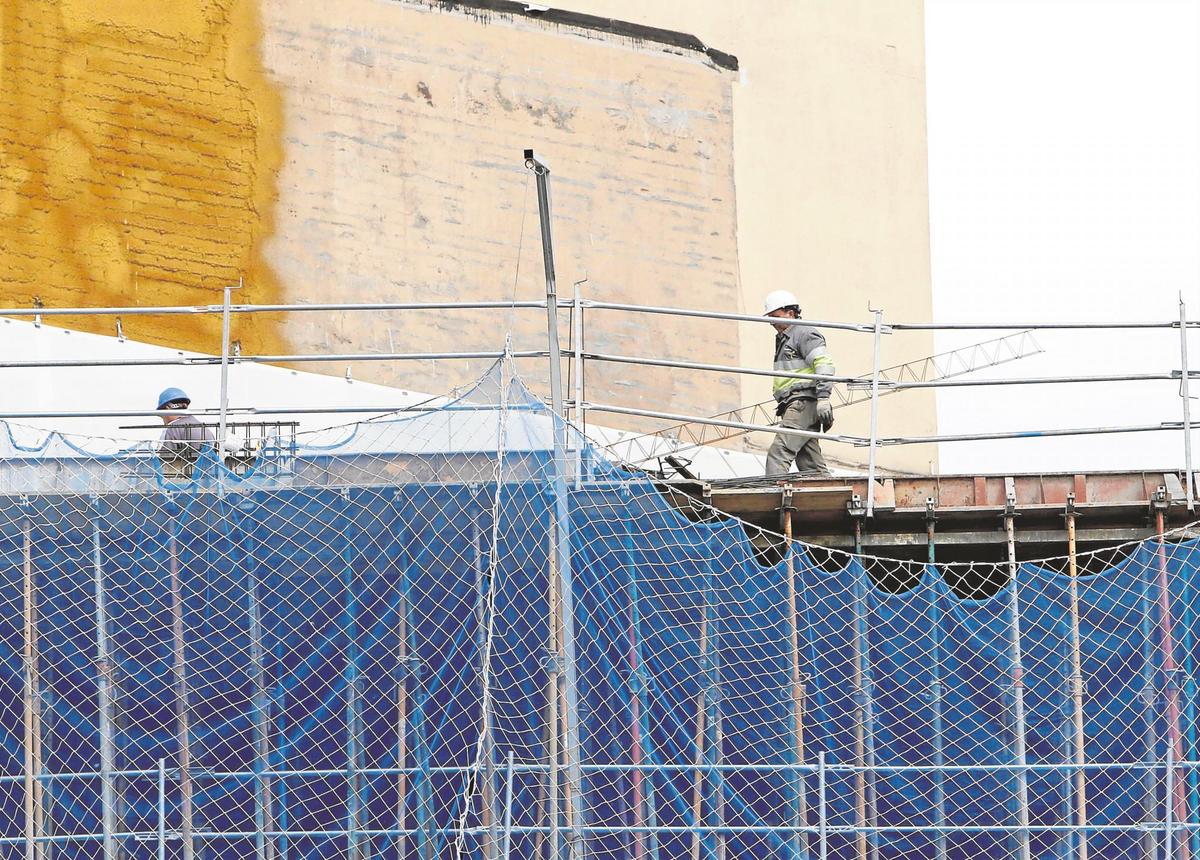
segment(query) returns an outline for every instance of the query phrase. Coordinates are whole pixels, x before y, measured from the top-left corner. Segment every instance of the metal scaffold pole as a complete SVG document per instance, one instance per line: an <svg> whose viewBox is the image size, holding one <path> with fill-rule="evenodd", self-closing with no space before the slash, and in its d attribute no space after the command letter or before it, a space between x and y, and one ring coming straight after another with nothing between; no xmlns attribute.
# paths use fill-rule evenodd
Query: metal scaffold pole
<svg viewBox="0 0 1200 860"><path fill-rule="evenodd" d="M824 750L819 750L817 756L818 808L818 824L819 860L827 860L828 852L828 813L827 790L827 771Z"/></svg>
<svg viewBox="0 0 1200 860"><path fill-rule="evenodd" d="M944 700L942 680L943 623L941 599L941 590L937 584L942 580L936 568L936 507L934 499L929 498L926 505L927 557L930 575L935 578L929 592L931 645L930 661L931 681L929 695L932 712L931 730L933 747L935 824L937 831L935 837L936 860L946 860L948 852L948 842L945 828L947 817L946 792L944 718Z"/></svg>
<svg viewBox="0 0 1200 860"><path fill-rule="evenodd" d="M157 812L156 855L157 860L166 860L166 845L167 841L166 828L166 762L161 757L158 761L157 778Z"/></svg>
<svg viewBox="0 0 1200 860"><path fill-rule="evenodd" d="M628 639L631 689L630 708L631 763L634 768L631 775L633 818L636 829L633 835L633 860L643 860L648 842L650 860L659 860L658 822L655 772L643 773L642 766L645 759L654 762L655 750L650 724L650 704L648 699L650 679L646 669L643 642L639 574L634 555L633 535L637 533L638 523L631 517L626 522L622 539L624 564L628 575L629 624ZM630 499L629 487L622 487L622 498L627 504ZM644 825L648 832L640 831Z"/></svg>
<svg viewBox="0 0 1200 860"><path fill-rule="evenodd" d="M1159 629L1160 648L1162 655L1161 669L1166 710L1168 767L1167 773L1169 789L1167 807L1175 821L1187 822L1187 783L1175 773L1175 762L1184 761L1179 690L1175 653L1172 610L1164 531L1164 506L1155 506L1155 522L1158 540L1156 550ZM1191 845L1185 837L1178 842L1179 860L1189 860ZM1174 860L1174 853L1169 847L1165 855L1170 860ZM1170 845L1173 831L1168 828L1166 844Z"/></svg>
<svg viewBox="0 0 1200 860"><path fill-rule="evenodd" d="M251 546L247 550L247 569L246 573L247 605L250 626L251 664L254 710L254 738L256 782L255 798L256 852L259 860L275 860L275 839L266 834L275 830L272 779L265 773L270 770L271 738L271 698L266 681L266 647L258 563ZM249 534L244 532L245 539L249 542Z"/></svg>
<svg viewBox="0 0 1200 860"><path fill-rule="evenodd" d="M399 857L404 858L407 854L407 818L408 784L407 778L408 756L407 740L408 726L408 690L409 660L407 637L407 596L405 587L407 558L407 529L400 528L396 541L400 557L398 565L398 602L396 640L397 644L396 669L396 765L397 769L396 776L396 850Z"/></svg>
<svg viewBox="0 0 1200 860"><path fill-rule="evenodd" d="M499 816L496 808L495 787L495 753L490 696L485 688L485 679L490 667L485 662L488 653L487 626L491 623L491 611L488 606L490 589L491 564L483 546L483 533L477 516L472 523L472 545L474 550L476 646L480 662L480 728L484 761L480 787L481 797L480 823L484 839L483 857L487 860L496 860L499 849Z"/></svg>
<svg viewBox="0 0 1200 860"><path fill-rule="evenodd" d="M1188 329L1185 304L1180 293L1179 305L1180 321L1180 349L1181 357L1180 394L1182 401L1185 464L1186 478L1186 499L1189 512L1195 511L1195 480L1193 468L1191 414L1189 386Z"/></svg>
<svg viewBox="0 0 1200 860"><path fill-rule="evenodd" d="M1185 754L1189 762L1196 762L1198 747L1196 659L1197 655L1196 640L1197 623L1196 608L1196 595L1191 576L1179 576L1182 633L1180 646L1183 658L1181 669L1183 680L1183 715ZM1187 764L1185 778L1189 812L1183 837L1189 841L1192 857L1200 857L1200 828L1194 818L1200 811L1200 772L1195 764Z"/></svg>
<svg viewBox="0 0 1200 860"><path fill-rule="evenodd" d="M1087 860L1088 852L1086 781L1086 761L1084 695L1080 631L1080 612L1077 558L1075 496L1069 493L1067 501L1066 516L1070 589L1070 622L1071 672L1070 683L1072 702L1073 739L1072 746L1074 771L1074 803L1075 821L1077 828L1075 857L1079 860Z"/></svg>
<svg viewBox="0 0 1200 860"><path fill-rule="evenodd" d="M724 777L719 768L722 763L722 744L720 672L720 622L714 603L714 588L712 564L710 559L705 566L698 636L698 662L692 796L692 824L691 859L696 860L703 856L724 860L725 850L723 792ZM706 822L711 822L709 837L705 836Z"/></svg>
<svg viewBox="0 0 1200 860"><path fill-rule="evenodd" d="M1004 519L1006 535L1009 582L1008 589L1010 679L1012 687L1013 729L1013 754L1015 769L1015 798L1018 827L1016 835L1018 860L1031 860L1026 733L1026 723L1018 571L1015 549L1015 528L1016 504L1015 483L1012 478L1006 478L1006 508Z"/></svg>
<svg viewBox="0 0 1200 860"><path fill-rule="evenodd" d="M560 725L558 707L562 655L560 649L560 618L559 583L554 538L554 512L551 508L547 555L549 560L547 604L549 613L546 662L547 674L545 727L547 771L544 814L548 831L547 847L548 851L547 860L560 860L559 755Z"/></svg>
<svg viewBox="0 0 1200 860"><path fill-rule="evenodd" d="M510 860L513 822L513 780L514 752L510 749L507 756L505 788L503 844L502 856L504 860Z"/></svg>
<svg viewBox="0 0 1200 860"><path fill-rule="evenodd" d="M785 545L785 573L787 580L789 650L791 674L791 716L793 740L793 759L795 764L801 766L805 764L804 716L805 700L805 681L801 670L800 651L799 621L793 537L793 523L792 488L788 486L785 490L785 504L783 510ZM798 770L793 779L793 856L798 860L808 856L806 777L804 771Z"/></svg>
<svg viewBox="0 0 1200 860"><path fill-rule="evenodd" d="M343 523L343 545L340 551L343 605L342 628L346 643L346 660L343 678L346 694L344 718L346 726L347 853L349 860L364 860L370 849L361 831L365 829L365 805L364 801L362 700L361 659L359 620L361 612L358 590L356 563L358 554L354 539L353 518L349 488L343 488L340 513Z"/></svg>
<svg viewBox="0 0 1200 860"><path fill-rule="evenodd" d="M103 846L105 860L116 860L120 855L120 846L116 839L118 802L114 775L116 755L114 735L115 688L109 646L109 625L105 592L103 558L101 547L100 508L96 501L92 531L93 581L95 596L95 607L98 701L98 716Z"/></svg>
<svg viewBox="0 0 1200 860"><path fill-rule="evenodd" d="M1157 709L1158 695L1154 680L1153 604L1151 597L1151 567L1143 562L1138 568L1138 613L1140 648L1140 702L1143 763L1148 764L1157 762L1159 733ZM1145 767L1141 772L1141 825L1139 856L1144 860L1155 860L1158 854L1157 835L1152 824L1157 816L1158 775L1154 767ZM1165 488L1160 487L1152 500L1152 505L1165 504Z"/></svg>
<svg viewBox="0 0 1200 860"><path fill-rule="evenodd" d="M25 860L42 860L47 853L44 844L38 840L44 835L44 806L43 789L40 779L42 767L41 734L41 698L39 668L37 594L32 558L32 527L30 519L27 515L22 529L23 563L23 665L24 740Z"/></svg>
<svg viewBox="0 0 1200 860"><path fill-rule="evenodd" d="M571 335L574 414L580 433L586 433L586 407L584 401L584 377L583 310L581 296L581 281L574 285L573 303L571 314L572 337ZM582 485L584 448L583 439L578 439L575 446L574 468L575 472L575 488L579 489Z"/></svg>
<svg viewBox="0 0 1200 860"><path fill-rule="evenodd" d="M724 724L722 713L724 706L721 682L721 615L716 601L714 569L711 556L706 564L705 589L705 611L708 628L708 652L705 656L705 701L708 712L704 741L704 760L709 778L706 783L705 800L708 812L717 827L713 841L713 856L718 860L725 860L726 852L724 789L725 773L719 769L724 763L723 746Z"/></svg>
<svg viewBox="0 0 1200 860"><path fill-rule="evenodd" d="M864 511L859 507L855 512L855 554L860 562L854 581L854 631L853 696L856 707L854 734L855 762L855 784L856 856L861 860L869 856L874 860L878 857L877 807L876 798L874 693L870 657L869 626L867 593L868 576L862 554L862 528Z"/></svg>
<svg viewBox="0 0 1200 860"><path fill-rule="evenodd" d="M172 622L173 662L178 748L177 755L180 792L180 813L181 817L180 834L183 860L193 860L195 853L193 826L193 806L189 717L189 693L186 670L186 655L183 584L180 575L176 530L176 526L172 522L168 539L169 567Z"/></svg>
<svg viewBox="0 0 1200 860"><path fill-rule="evenodd" d="M873 359L871 383L870 430L869 445L866 517L873 517L874 511L876 459L876 452L878 441L878 406L881 362L882 309L868 308L874 316L873 339Z"/></svg>
<svg viewBox="0 0 1200 860"><path fill-rule="evenodd" d="M551 209L548 167L536 158L532 149L524 151L525 164L536 176L546 289L547 325L550 384L554 426L553 503L552 536L561 620L561 647L563 658L561 689L565 713L561 715L567 725L564 736L567 782L564 800L569 835L568 852L571 860L581 860L585 857L583 783L579 757L581 753L578 706L573 580L570 541L571 530L566 473L566 425L564 420L557 304L551 225Z"/></svg>
<svg viewBox="0 0 1200 860"><path fill-rule="evenodd" d="M414 600L410 592L413 582L413 573L420 570L415 554L406 551L400 577L401 607L403 615L403 629L407 636L404 651L408 658L404 676L412 685L412 689L405 688L405 699L411 697L411 714L407 722L413 734L413 757L417 772L414 778L415 807L414 816L416 835L416 854L419 860L433 860L436 851L434 827L434 789L431 772L430 731L428 727L431 695L422 671L418 621L414 616L415 604L419 601L420 595Z"/></svg>
<svg viewBox="0 0 1200 860"><path fill-rule="evenodd" d="M219 403L219 425L217 441L218 446L224 444L227 426L228 394L228 377L230 346L230 325L231 287L225 286L223 294L222 321L222 343Z"/></svg>

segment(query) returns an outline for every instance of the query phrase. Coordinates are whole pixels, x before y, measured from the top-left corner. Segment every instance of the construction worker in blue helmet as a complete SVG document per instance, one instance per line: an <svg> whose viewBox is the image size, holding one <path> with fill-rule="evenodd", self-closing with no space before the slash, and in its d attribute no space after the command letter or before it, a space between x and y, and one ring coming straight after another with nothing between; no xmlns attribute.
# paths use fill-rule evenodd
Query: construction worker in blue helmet
<svg viewBox="0 0 1200 860"><path fill-rule="evenodd" d="M802 374L794 378L783 376L773 378L773 391L777 406L776 412L782 427L819 433L827 432L833 426L833 412L830 399L832 383L811 377L836 374L835 367L822 334L812 326L780 322L772 324L776 330L774 369ZM818 438L779 433L768 451L765 471L768 476L786 474L794 470L803 474L830 475ZM767 295L764 301L764 315L777 320L800 320L801 312L797 298L787 290L777 290Z"/></svg>
<svg viewBox="0 0 1200 860"><path fill-rule="evenodd" d="M207 428L193 415L179 413L190 406L192 400L181 388L169 387L162 391L158 397L156 409L161 413L161 418L166 428L162 434L159 455L166 467L176 474L190 475L192 467L205 447L214 445L214 438Z"/></svg>

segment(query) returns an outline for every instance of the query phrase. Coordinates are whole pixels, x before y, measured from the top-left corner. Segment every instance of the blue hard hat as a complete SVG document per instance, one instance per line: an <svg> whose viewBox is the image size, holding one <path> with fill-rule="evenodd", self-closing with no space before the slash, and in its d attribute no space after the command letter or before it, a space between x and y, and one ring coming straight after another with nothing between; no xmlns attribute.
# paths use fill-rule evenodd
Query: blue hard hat
<svg viewBox="0 0 1200 860"><path fill-rule="evenodd" d="M176 401L185 401L190 405L191 399L182 389L175 387L168 387L162 391L158 397L158 402L157 409L162 409L167 404Z"/></svg>

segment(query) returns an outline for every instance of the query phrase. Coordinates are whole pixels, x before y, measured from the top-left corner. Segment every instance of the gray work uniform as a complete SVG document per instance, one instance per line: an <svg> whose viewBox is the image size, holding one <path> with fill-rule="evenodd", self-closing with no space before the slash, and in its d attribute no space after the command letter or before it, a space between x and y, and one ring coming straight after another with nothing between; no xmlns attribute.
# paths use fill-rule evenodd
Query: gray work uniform
<svg viewBox="0 0 1200 860"><path fill-rule="evenodd" d="M199 457L204 447L214 445L214 437L195 416L185 415L174 420L164 429L159 450L159 455L165 465L190 474L190 468Z"/></svg>
<svg viewBox="0 0 1200 860"><path fill-rule="evenodd" d="M814 328L797 324L776 335L775 370L809 374L832 375L836 372L823 335ZM782 427L819 432L816 411L816 400L829 398L833 384L822 380L776 377L773 388ZM789 473L793 468L800 473L830 474L817 439L779 434L768 451L766 469L767 476Z"/></svg>

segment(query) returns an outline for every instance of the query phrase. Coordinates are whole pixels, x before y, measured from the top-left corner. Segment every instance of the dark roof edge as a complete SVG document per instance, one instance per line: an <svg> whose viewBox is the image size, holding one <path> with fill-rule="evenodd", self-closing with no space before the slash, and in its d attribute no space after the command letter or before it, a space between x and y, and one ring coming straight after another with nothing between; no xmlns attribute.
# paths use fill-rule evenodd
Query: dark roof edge
<svg viewBox="0 0 1200 860"><path fill-rule="evenodd" d="M715 66L732 71L738 71L739 64L736 56L709 47L694 35L615 19L541 6L516 0L436 0L431 4L453 9L488 11L538 20L562 25L608 33L636 40L656 43L705 55Z"/></svg>

